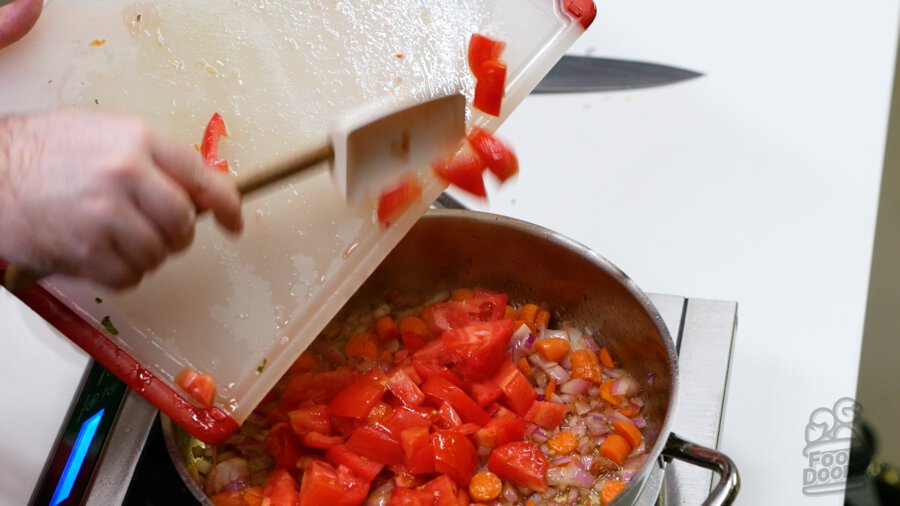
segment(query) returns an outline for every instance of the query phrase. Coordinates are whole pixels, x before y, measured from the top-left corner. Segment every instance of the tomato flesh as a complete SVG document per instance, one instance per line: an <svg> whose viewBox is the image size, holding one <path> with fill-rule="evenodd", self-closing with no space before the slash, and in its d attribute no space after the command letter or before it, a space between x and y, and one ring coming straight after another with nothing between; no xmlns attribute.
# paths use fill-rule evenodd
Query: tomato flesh
<svg viewBox="0 0 900 506"><path fill-rule="evenodd" d="M338 465L337 470L329 464L315 459L303 474L299 492L299 506L359 506L365 501L369 488L369 483L357 477L346 467Z"/></svg>
<svg viewBox="0 0 900 506"><path fill-rule="evenodd" d="M462 153L457 156L438 161L432 165L433 171L440 179L461 189L474 196L483 198L487 196L483 175L486 165L477 157L470 153Z"/></svg>
<svg viewBox="0 0 900 506"><path fill-rule="evenodd" d="M475 127L467 134L466 139L473 150L492 173L502 182L517 174L519 169L518 159L512 150L503 143L497 139L488 131L479 127Z"/></svg>
<svg viewBox="0 0 900 506"><path fill-rule="evenodd" d="M336 467L340 466L344 466L351 470L355 475L370 482L379 474L384 467L384 464L362 456L351 450L345 445L338 445L328 449L325 456L329 463Z"/></svg>
<svg viewBox="0 0 900 506"><path fill-rule="evenodd" d="M284 469L276 469L267 479L263 494L265 499L268 499L271 506L296 506L298 499L297 483L288 471Z"/></svg>
<svg viewBox="0 0 900 506"><path fill-rule="evenodd" d="M421 187L417 179L411 176L408 176L401 181L393 186L389 187L380 195L378 203L377 212L378 219L382 226L387 227L397 219L415 202L421 197Z"/></svg>
<svg viewBox="0 0 900 506"><path fill-rule="evenodd" d="M513 442L496 448L492 451L488 460L488 468L502 479L509 481L519 486L542 492L547 489L546 477L549 464L547 458L535 444L528 442Z"/></svg>
<svg viewBox="0 0 900 506"><path fill-rule="evenodd" d="M205 129L201 143L200 151L205 162L210 165L221 171L228 171L228 166L227 161L219 158L218 151L218 145L221 137L228 135L227 128L221 115L216 111L209 121Z"/></svg>
<svg viewBox="0 0 900 506"><path fill-rule="evenodd" d="M211 375L201 374L189 368L185 368L176 379L176 384L186 392L203 407L211 407L215 394L215 382Z"/></svg>
<svg viewBox="0 0 900 506"><path fill-rule="evenodd" d="M467 54L467 59L470 70L476 79L480 79L484 73L483 66L486 61L497 60L506 47L505 43L477 33L473 33L470 39Z"/></svg>
<svg viewBox="0 0 900 506"><path fill-rule="evenodd" d="M502 100L505 92L505 84L507 72L507 67L505 63L499 60L490 60L482 64L482 75L476 82L473 106L478 109L487 114L498 117L500 116Z"/></svg>
<svg viewBox="0 0 900 506"><path fill-rule="evenodd" d="M477 464L477 455L475 447L467 437L459 432L448 430L437 430L431 437L435 460L435 468L436 472L445 474L458 484L462 486L468 486Z"/></svg>

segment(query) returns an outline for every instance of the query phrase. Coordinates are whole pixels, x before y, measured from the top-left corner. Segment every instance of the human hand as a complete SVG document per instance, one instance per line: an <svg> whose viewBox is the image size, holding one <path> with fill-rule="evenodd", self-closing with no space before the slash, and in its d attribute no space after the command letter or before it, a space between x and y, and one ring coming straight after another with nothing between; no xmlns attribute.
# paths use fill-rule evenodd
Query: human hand
<svg viewBox="0 0 900 506"><path fill-rule="evenodd" d="M33 26L42 12L43 0L16 0L11 3L0 7L0 49L1 49L15 42L25 35Z"/></svg>
<svg viewBox="0 0 900 506"><path fill-rule="evenodd" d="M136 284L171 253L183 250L192 242L197 208L210 210L223 227L232 232L241 231L240 194L229 175L210 169L191 148L164 136L132 118L87 112L58 112L46 114L8 118L0 122L0 257L40 275L59 273L85 278L113 288L125 288Z"/></svg>

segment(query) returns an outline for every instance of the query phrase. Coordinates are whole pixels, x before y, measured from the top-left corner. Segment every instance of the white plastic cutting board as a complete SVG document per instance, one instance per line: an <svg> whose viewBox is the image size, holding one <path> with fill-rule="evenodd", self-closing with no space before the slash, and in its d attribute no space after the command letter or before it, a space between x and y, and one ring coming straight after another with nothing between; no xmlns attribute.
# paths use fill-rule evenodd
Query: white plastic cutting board
<svg viewBox="0 0 900 506"><path fill-rule="evenodd" d="M464 56L470 34L477 31L506 41L509 70L503 116L507 116L584 30L564 13L555 0L432 0L182 1L55 0L48 5L36 29L19 44L0 54L0 115L66 106L133 114L189 144L197 143L213 111L223 115L231 134L220 143L220 153L239 175L324 140L330 122L347 109L375 102L421 98L460 89L470 97L474 86ZM147 278L136 292L115 296L83 283L54 278L43 284L98 329L100 320L108 315L120 332L112 340L161 379L171 381L185 366L214 375L218 388L216 403L241 423L270 388L443 189L426 168L418 168L425 187L423 200L388 230L381 230L374 216L375 197L350 209L343 203L323 165L321 172L245 201L246 231L240 239L228 238L206 218L201 223L191 250ZM499 121L475 114L469 120L495 129Z"/></svg>

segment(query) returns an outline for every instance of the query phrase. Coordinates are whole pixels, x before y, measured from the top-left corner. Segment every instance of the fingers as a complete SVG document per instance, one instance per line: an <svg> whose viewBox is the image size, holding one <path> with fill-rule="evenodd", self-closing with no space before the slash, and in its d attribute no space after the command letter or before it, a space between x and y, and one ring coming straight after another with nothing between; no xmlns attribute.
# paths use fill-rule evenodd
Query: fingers
<svg viewBox="0 0 900 506"><path fill-rule="evenodd" d="M42 11L43 4L43 0L17 0L12 3L0 6L0 49L1 49L17 41L27 33L35 24Z"/></svg>
<svg viewBox="0 0 900 506"><path fill-rule="evenodd" d="M130 279L143 273L151 271L161 264L169 252L166 242L159 230L136 209L124 206L120 215L109 223L112 247L133 272L131 276L125 276Z"/></svg>
<svg viewBox="0 0 900 506"><path fill-rule="evenodd" d="M133 198L137 207L159 232L168 250L172 252L177 252L186 248L193 239L196 214L195 206L187 192L172 179L157 170L147 171L147 180L132 188Z"/></svg>
<svg viewBox="0 0 900 506"><path fill-rule="evenodd" d="M218 222L227 229L234 232L240 232L243 226L240 203L241 199L236 186L232 179L226 174L218 172L203 163L199 156L188 148L172 140L157 134L151 134L151 155L160 168L184 188L197 207L207 209L213 212Z"/></svg>

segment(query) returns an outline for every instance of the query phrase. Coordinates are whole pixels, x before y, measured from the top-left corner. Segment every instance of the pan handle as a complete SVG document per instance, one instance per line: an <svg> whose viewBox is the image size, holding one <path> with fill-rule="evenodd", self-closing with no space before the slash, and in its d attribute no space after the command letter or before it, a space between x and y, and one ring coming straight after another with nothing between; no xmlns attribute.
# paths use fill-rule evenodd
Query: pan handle
<svg viewBox="0 0 900 506"><path fill-rule="evenodd" d="M676 459L709 469L720 475L719 481L713 489L707 499L703 502L703 506L724 506L731 505L738 493L740 486L740 479L738 471L733 461L721 452L686 441L673 433L669 435L668 441L662 453L667 459Z"/></svg>

